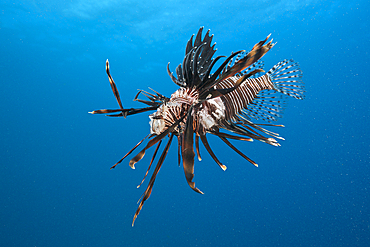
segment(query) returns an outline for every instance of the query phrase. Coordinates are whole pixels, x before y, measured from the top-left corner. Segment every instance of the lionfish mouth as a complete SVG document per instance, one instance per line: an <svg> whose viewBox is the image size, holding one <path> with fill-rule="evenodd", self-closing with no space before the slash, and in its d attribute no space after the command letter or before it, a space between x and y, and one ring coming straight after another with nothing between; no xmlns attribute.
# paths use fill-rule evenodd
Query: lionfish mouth
<svg viewBox="0 0 370 247"><path fill-rule="evenodd" d="M150 196L157 175L166 157L174 135L178 141L178 163L183 165L185 176L188 184L194 191L203 194L193 183L194 169L195 148L198 160L202 160L199 150L199 138L213 159L224 171L227 167L219 161L209 144L206 136L207 132L218 137L238 154L257 167L257 163L253 161L231 143L230 139L245 141L258 140L274 146L280 146L277 139L284 140L279 135L264 128L266 126L284 127L282 125L270 124L280 118L285 103L286 95L298 99L304 99L304 86L301 79L302 73L298 64L292 60L283 60L271 68L267 73L263 74L263 64L260 60L275 44L268 40L270 36L254 45L250 52L241 50L228 56L218 68L214 68L216 63L225 56L212 57L216 51L215 44L211 45L213 37L209 35L209 29L203 38L201 26L194 40L194 34L187 42L184 61L176 67L176 78L171 71L168 63L167 70L172 81L180 87L169 98L153 90L149 92L140 90L133 100L147 105L142 108L123 108L118 90L110 72L108 59L106 63L106 70L111 87L119 106L119 109L105 109L92 111L91 114L106 114L111 117L123 117L149 111L154 111L150 116L150 133L136 145L121 159L110 168L113 169L120 163L147 139L145 147L130 160L129 164L131 168L135 169L135 164L141 160L149 148L156 145L151 161L142 181L138 187L143 183L155 159L164 138L169 135L167 143L162 151L133 219L132 227L144 203ZM263 120L268 123L253 123L252 119ZM138 99L141 94L147 99Z"/></svg>

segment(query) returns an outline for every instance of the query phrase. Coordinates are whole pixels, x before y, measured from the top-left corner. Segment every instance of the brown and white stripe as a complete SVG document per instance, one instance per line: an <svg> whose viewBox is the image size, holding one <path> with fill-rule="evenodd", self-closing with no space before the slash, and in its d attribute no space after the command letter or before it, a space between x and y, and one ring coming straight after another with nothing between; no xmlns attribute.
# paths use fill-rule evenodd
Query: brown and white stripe
<svg viewBox="0 0 370 247"><path fill-rule="evenodd" d="M257 96L260 91L265 90L271 90L275 88L269 76L266 74L262 76L257 78L249 78L245 80L245 82L233 91L220 97L226 106L226 110L225 114L227 120L235 121L238 114L239 114L251 104ZM217 89L224 89L233 87L238 79L238 77L231 77L217 84Z"/></svg>

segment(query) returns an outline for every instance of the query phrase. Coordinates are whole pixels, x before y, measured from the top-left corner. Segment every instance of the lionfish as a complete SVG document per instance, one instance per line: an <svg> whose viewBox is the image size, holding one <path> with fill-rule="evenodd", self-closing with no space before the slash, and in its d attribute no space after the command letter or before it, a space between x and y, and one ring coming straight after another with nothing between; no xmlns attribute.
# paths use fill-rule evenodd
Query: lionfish
<svg viewBox="0 0 370 247"><path fill-rule="evenodd" d="M263 126L272 126L285 127L281 125L270 124L281 116L285 97L280 97L284 94L297 99L304 99L304 87L301 79L302 73L297 62L290 60L284 60L276 64L266 73L261 76L263 64L259 59L265 55L276 43L267 42L270 36L254 45L250 52L243 50L232 53L217 69L213 68L219 60L225 56L212 57L216 51L215 44L211 45L213 37L209 35L209 30L202 39L202 26L193 41L194 34L187 43L183 62L176 67L177 79L170 71L168 62L167 71L172 81L180 87L169 98L155 91L149 92L140 90L133 100L143 103L148 106L141 108L123 108L118 90L110 73L108 59L106 63L106 71L113 92L120 109L105 109L92 111L91 114L107 114L111 117L123 117L149 111L155 111L150 116L150 133L136 145L110 169L114 168L120 163L140 145L148 137L147 145L129 161L130 168L135 169L135 164L142 159L148 149L154 145L156 147L148 168L144 177L138 188L144 181L156 156L163 139L167 136L170 136L158 160L155 168L132 221L133 225L145 201L150 197L155 180L167 154L174 136L178 139L178 164L182 163L187 182L194 191L203 194L193 183L194 169L195 147L198 160L202 161L199 150L199 138L215 162L219 165L221 169L226 170L226 166L220 162L211 148L207 140L206 133L212 134L218 137L237 153L257 167L258 165L233 145L229 140L253 141L253 139L275 146L281 146L276 139L285 140L276 133L266 130ZM264 124L253 123L252 118L268 121ZM139 95L144 95L146 99L138 99Z"/></svg>

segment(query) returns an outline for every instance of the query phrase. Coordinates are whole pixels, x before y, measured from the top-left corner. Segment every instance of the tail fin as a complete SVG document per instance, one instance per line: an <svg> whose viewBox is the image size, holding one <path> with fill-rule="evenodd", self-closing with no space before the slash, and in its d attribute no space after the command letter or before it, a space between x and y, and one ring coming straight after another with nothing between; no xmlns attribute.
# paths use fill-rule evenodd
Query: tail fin
<svg viewBox="0 0 370 247"><path fill-rule="evenodd" d="M273 66L267 73L273 83L276 90L289 96L293 97L297 99L303 99L305 90L304 85L302 81L302 72L299 67L298 63L291 59L286 59Z"/></svg>

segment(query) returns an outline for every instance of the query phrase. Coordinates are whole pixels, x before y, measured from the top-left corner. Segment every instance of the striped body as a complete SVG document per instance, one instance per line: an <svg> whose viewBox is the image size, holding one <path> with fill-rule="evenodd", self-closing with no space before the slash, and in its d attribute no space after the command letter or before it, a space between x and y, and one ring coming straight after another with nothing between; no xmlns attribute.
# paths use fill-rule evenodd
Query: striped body
<svg viewBox="0 0 370 247"><path fill-rule="evenodd" d="M265 90L273 90L274 86L269 76L266 74L262 76L257 78L247 78L243 84L234 91L220 97L228 110L226 112L226 119L234 121L236 120L236 115L240 113L244 109L246 109L248 105L250 105L257 96L260 91ZM236 77L230 77L216 86L223 89L233 87L235 83L238 78Z"/></svg>
<svg viewBox="0 0 370 247"><path fill-rule="evenodd" d="M248 105L252 103L260 91L265 90L273 90L274 88L273 84L269 76L266 74L257 78L248 78L234 91L222 96L204 101L200 104L191 112L194 120L193 129L195 133L204 133L210 130L215 126L219 126L223 120L230 121L237 121L237 115L241 113L242 110L246 109ZM192 89L180 88L172 94L170 100L158 108L156 112L150 115L151 134L159 134L174 124L177 119L179 119L183 112L188 110L192 104L199 102L199 94L196 89ZM224 89L233 87L239 78L237 75L226 79L219 83L216 87L218 89ZM175 128L178 135L186 121L186 116L180 125L180 128Z"/></svg>

